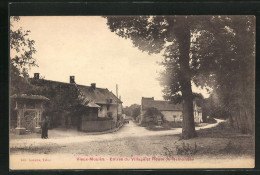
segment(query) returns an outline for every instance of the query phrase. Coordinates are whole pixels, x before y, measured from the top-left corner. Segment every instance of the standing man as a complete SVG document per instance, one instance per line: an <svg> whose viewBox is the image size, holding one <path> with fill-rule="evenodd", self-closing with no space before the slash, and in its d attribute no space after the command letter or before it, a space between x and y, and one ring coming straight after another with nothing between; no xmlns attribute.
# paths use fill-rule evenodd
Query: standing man
<svg viewBox="0 0 260 175"><path fill-rule="evenodd" d="M48 138L48 134L49 124L49 118L50 117L46 116L46 123L45 136L46 140Z"/></svg>
<svg viewBox="0 0 260 175"><path fill-rule="evenodd" d="M44 139L45 137L46 123L45 115L42 119L41 124L41 138Z"/></svg>
<svg viewBox="0 0 260 175"><path fill-rule="evenodd" d="M42 132L41 137L43 139L47 139L48 137L48 119L49 121L48 116L47 116L45 117L44 117L41 123Z"/></svg>

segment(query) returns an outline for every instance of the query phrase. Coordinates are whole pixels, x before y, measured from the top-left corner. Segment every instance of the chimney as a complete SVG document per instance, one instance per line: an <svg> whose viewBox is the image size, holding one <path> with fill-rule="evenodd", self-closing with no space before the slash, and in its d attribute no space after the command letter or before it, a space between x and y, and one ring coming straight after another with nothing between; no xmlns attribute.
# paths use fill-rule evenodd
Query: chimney
<svg viewBox="0 0 260 175"><path fill-rule="evenodd" d="M70 76L70 83L75 83L75 76Z"/></svg>
<svg viewBox="0 0 260 175"><path fill-rule="evenodd" d="M39 73L34 73L34 79L39 79Z"/></svg>
<svg viewBox="0 0 260 175"><path fill-rule="evenodd" d="M96 83L91 83L91 86L95 91L96 87Z"/></svg>

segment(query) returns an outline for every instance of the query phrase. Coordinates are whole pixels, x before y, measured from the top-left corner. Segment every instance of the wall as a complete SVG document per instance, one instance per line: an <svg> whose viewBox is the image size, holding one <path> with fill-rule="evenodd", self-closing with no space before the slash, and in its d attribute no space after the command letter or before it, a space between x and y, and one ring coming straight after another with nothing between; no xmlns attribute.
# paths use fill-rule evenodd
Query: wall
<svg viewBox="0 0 260 175"><path fill-rule="evenodd" d="M98 111L98 117L106 117L107 115L107 105L100 105L102 108L101 107Z"/></svg>
<svg viewBox="0 0 260 175"><path fill-rule="evenodd" d="M107 105L102 105L102 107L99 111L98 113L98 117L106 117L108 112L112 112L112 116L114 120L117 120L117 105L113 104L114 105L110 105L109 110L107 110ZM118 114L121 115L122 113L122 104L119 103L118 106Z"/></svg>
<svg viewBox="0 0 260 175"><path fill-rule="evenodd" d="M199 123L203 122L202 117L202 113L197 111L194 111L194 119L195 123Z"/></svg>
<svg viewBox="0 0 260 175"><path fill-rule="evenodd" d="M182 121L181 115L182 117L182 111L161 111L161 112L164 116L165 120L170 121L178 121ZM176 116L175 120L174 119L173 115L177 115Z"/></svg>
<svg viewBox="0 0 260 175"><path fill-rule="evenodd" d="M123 109L122 103L119 103L118 106L118 114L121 115L122 115L122 107Z"/></svg>
<svg viewBox="0 0 260 175"><path fill-rule="evenodd" d="M111 120L105 121L92 121L82 120L81 125L81 131L88 132L100 132L109 130L115 128L116 126L115 122Z"/></svg>
<svg viewBox="0 0 260 175"><path fill-rule="evenodd" d="M202 117L202 111L197 109L199 108L198 107L196 103L194 103L194 119L195 123L199 123L203 122Z"/></svg>

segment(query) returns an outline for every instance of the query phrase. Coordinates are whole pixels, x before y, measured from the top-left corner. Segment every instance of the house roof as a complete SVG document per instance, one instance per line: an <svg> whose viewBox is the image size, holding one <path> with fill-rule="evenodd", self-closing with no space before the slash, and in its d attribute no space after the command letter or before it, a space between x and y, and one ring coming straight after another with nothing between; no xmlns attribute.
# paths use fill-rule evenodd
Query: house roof
<svg viewBox="0 0 260 175"><path fill-rule="evenodd" d="M164 101L154 100L154 98L144 98L143 96L142 101L142 109L145 110L152 107L156 108L161 111L182 111L183 109L182 104L178 103L180 104L174 104L168 101Z"/></svg>
<svg viewBox="0 0 260 175"><path fill-rule="evenodd" d="M18 94L20 95L15 94L11 96L11 98L18 99L26 99L39 100L43 100L47 101L50 100L46 97L40 95L36 95L24 94Z"/></svg>
<svg viewBox="0 0 260 175"><path fill-rule="evenodd" d="M83 100L84 105L90 107L101 107L97 104L113 104L122 103L122 101L116 97L113 93L106 88L100 88L96 87L94 88L91 86L80 85L75 83L68 83L55 81L49 80L39 80L44 82L43 84L48 86L49 85L61 85L73 86L77 87L77 88L83 96L84 99ZM31 79L34 81L35 81L35 79Z"/></svg>
<svg viewBox="0 0 260 175"><path fill-rule="evenodd" d="M94 89L90 86L77 85L80 91L86 97L91 101L98 104L109 104L107 103L113 104L117 104L117 99L119 104L123 102L115 96L112 92L107 89L101 88L96 88ZM112 101L110 102L107 100L111 99Z"/></svg>
<svg viewBox="0 0 260 175"><path fill-rule="evenodd" d="M102 108L100 106L92 102L90 102L85 105L86 106L92 108Z"/></svg>

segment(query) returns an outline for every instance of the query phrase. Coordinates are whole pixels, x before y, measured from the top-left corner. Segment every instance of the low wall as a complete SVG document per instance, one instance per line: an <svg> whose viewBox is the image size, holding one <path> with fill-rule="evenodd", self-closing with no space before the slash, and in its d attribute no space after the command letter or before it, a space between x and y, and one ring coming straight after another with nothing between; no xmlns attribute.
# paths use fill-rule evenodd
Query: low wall
<svg viewBox="0 0 260 175"><path fill-rule="evenodd" d="M116 125L115 121L111 120L103 121L89 121L83 120L81 124L81 131L90 132L99 132L106 131L112 129L116 127Z"/></svg>

